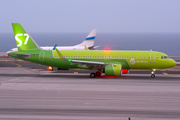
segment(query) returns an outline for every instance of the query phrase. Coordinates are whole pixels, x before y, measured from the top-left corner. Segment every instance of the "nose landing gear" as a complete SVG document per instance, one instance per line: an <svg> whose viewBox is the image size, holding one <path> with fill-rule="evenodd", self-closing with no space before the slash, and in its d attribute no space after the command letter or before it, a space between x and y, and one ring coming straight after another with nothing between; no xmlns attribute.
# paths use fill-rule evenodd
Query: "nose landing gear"
<svg viewBox="0 0 180 120"><path fill-rule="evenodd" d="M155 74L151 74L151 78L155 78Z"/></svg>
<svg viewBox="0 0 180 120"><path fill-rule="evenodd" d="M155 78L155 74L154 73L155 69L154 69L152 70L151 71L151 78Z"/></svg>

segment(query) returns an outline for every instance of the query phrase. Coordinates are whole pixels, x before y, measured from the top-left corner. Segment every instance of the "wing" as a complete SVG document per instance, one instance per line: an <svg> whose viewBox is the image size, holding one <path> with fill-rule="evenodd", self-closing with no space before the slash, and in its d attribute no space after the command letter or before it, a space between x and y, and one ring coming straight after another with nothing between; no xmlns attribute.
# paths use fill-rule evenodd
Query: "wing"
<svg viewBox="0 0 180 120"><path fill-rule="evenodd" d="M94 67L101 68L105 66L105 65L112 64L112 63L97 62L93 61L86 61L76 60L72 60L70 61L73 66L73 64L79 64L79 66L84 65L87 67ZM69 60L66 59L60 52L56 47L55 49L58 54L58 57L62 60L69 61Z"/></svg>

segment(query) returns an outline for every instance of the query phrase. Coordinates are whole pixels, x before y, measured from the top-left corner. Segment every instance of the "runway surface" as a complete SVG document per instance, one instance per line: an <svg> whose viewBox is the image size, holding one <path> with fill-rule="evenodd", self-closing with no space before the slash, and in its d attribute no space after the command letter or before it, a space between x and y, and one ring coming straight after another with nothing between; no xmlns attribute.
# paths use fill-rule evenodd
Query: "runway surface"
<svg viewBox="0 0 180 120"><path fill-rule="evenodd" d="M18 64L3 63L0 68L0 119L3 120L128 120L128 116L133 120L180 120L180 74L174 72L167 74L156 74L156 78L152 79L148 73L140 74L143 71L133 71L139 74L128 74L121 77L106 77L102 76L93 79L89 77L89 71L85 71L81 72L77 70L68 72L66 71L50 72L44 69L38 69L37 65L32 65L30 66L17 63Z"/></svg>

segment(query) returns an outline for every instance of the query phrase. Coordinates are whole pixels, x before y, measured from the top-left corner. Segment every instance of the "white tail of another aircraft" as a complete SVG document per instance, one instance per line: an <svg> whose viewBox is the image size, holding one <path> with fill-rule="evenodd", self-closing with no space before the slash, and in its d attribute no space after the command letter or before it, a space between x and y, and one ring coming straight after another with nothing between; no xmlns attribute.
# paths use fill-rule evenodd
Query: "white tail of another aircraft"
<svg viewBox="0 0 180 120"><path fill-rule="evenodd" d="M94 49L94 41L96 36L97 30L95 29L94 28L82 43L75 46L85 46L89 49Z"/></svg>

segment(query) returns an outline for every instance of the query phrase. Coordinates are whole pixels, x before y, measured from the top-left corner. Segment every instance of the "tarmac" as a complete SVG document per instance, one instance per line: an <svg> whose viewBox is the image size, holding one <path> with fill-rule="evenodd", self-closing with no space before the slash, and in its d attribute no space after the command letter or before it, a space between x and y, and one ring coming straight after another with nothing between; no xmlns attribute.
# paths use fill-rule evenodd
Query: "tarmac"
<svg viewBox="0 0 180 120"><path fill-rule="evenodd" d="M180 120L180 71L180 67L178 64L175 68L160 71L156 71L156 78L150 78L150 71L138 70L130 71L130 74L125 74L120 77L107 77L103 76L94 78L89 78L89 73L93 71L76 69L64 70L58 70L54 67L54 71L48 71L46 66L18 60L16 61L0 61L0 119L3 120L128 120L129 117L132 120Z"/></svg>

